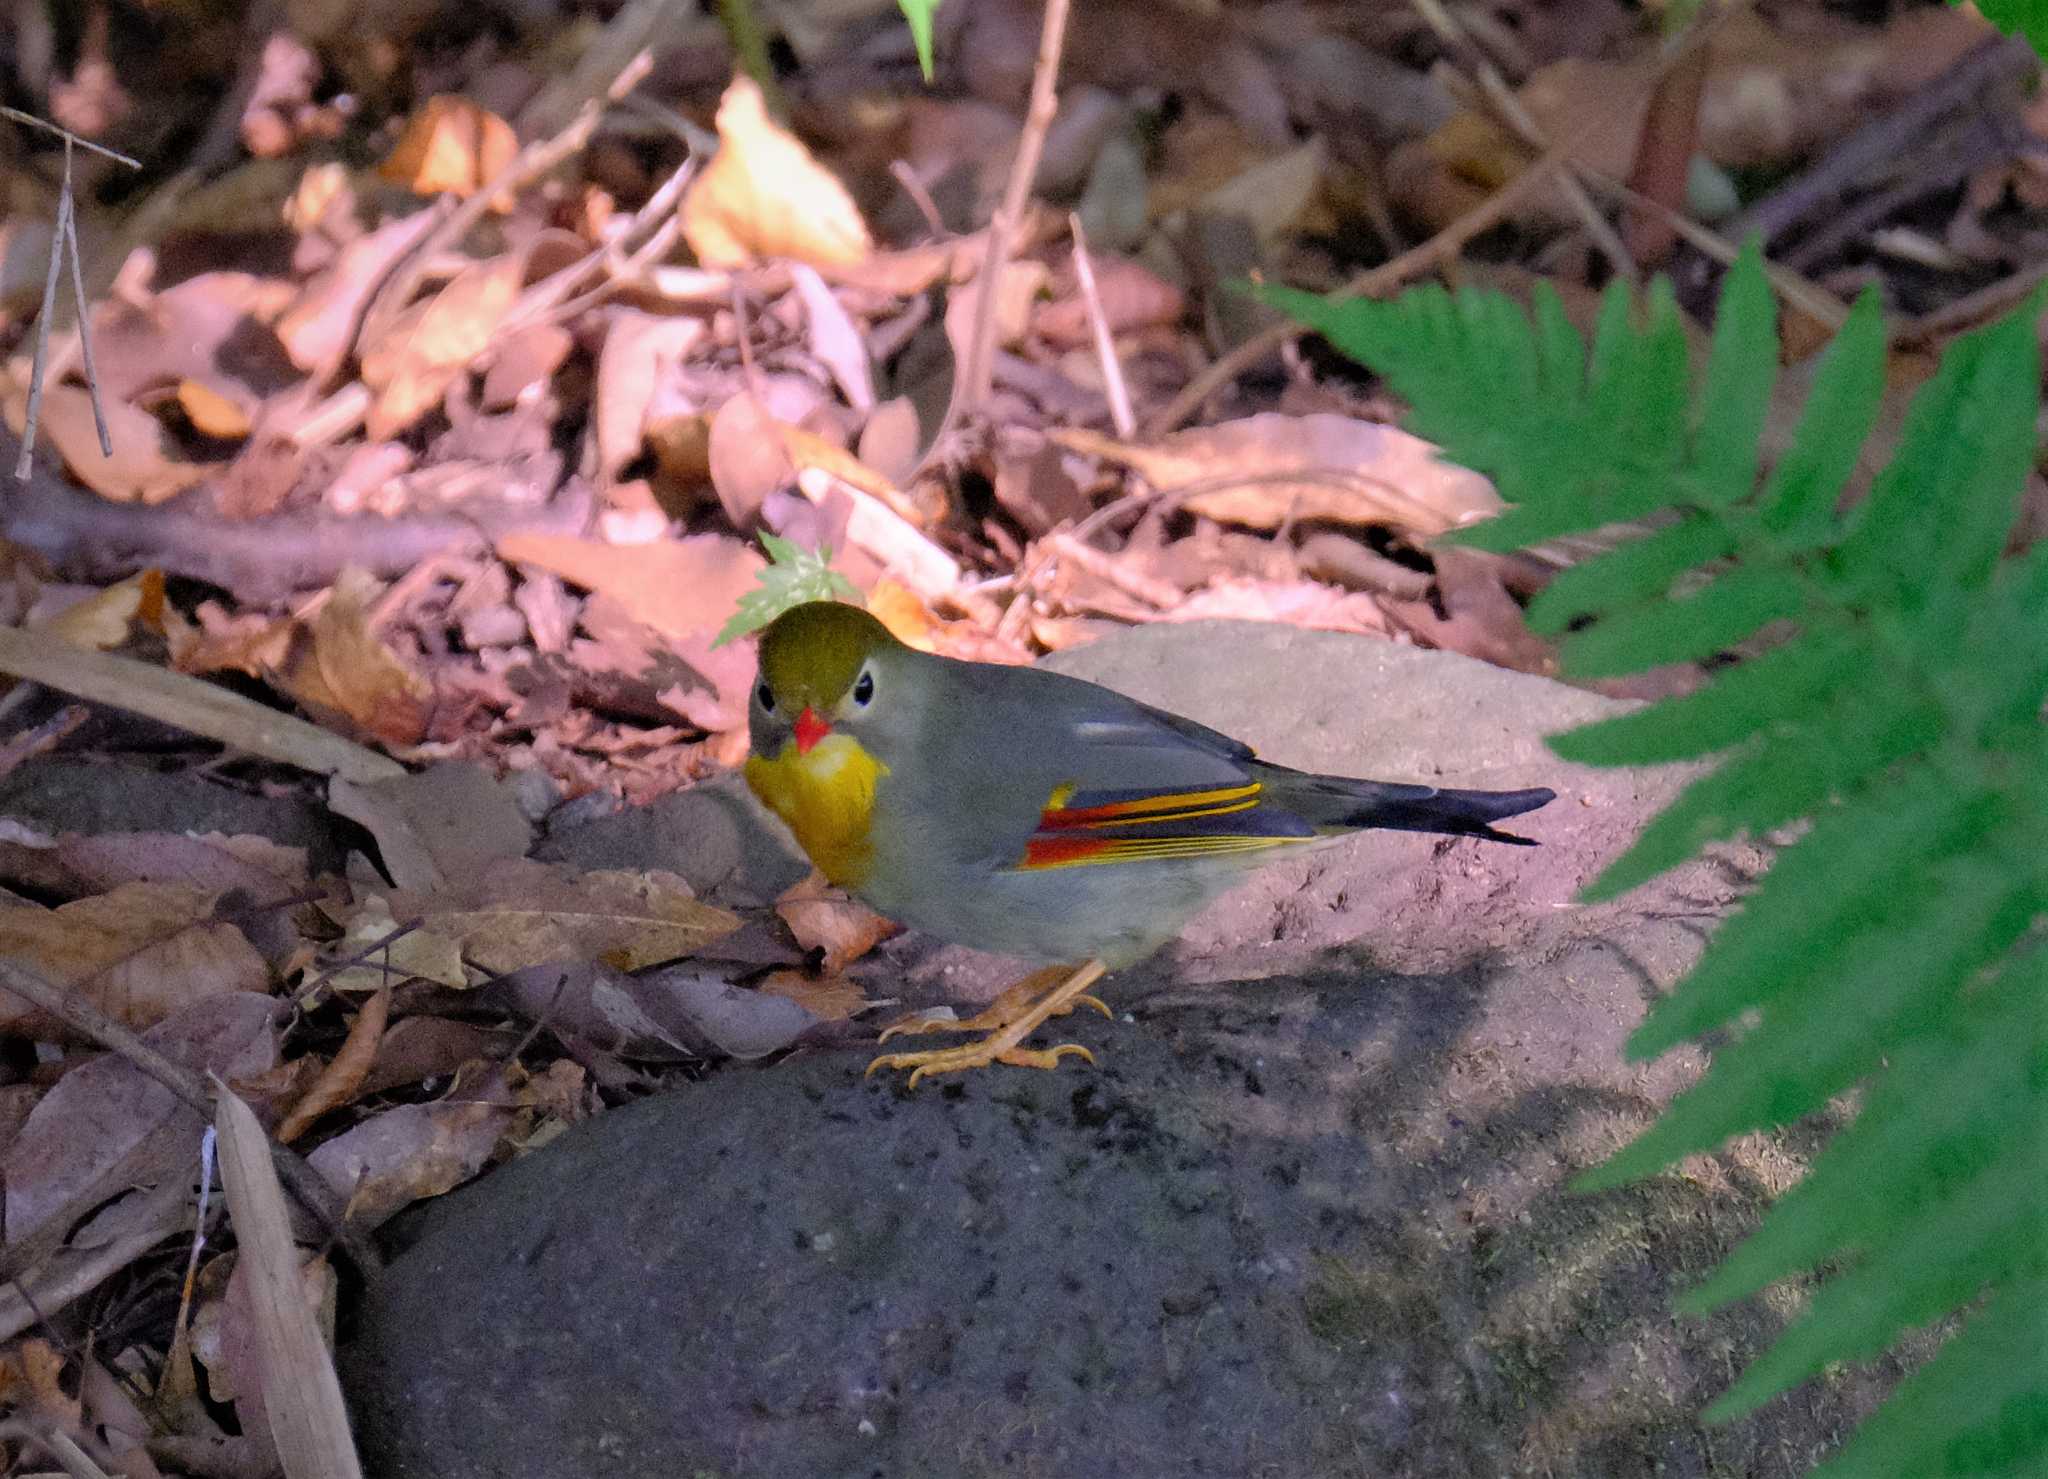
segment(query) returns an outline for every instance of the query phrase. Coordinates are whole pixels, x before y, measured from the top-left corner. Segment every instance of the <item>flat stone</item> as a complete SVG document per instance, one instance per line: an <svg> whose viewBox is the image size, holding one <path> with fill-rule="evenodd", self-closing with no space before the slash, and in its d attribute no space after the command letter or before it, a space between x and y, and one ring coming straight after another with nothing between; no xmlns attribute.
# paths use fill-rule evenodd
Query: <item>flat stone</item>
<svg viewBox="0 0 2048 1479"><path fill-rule="evenodd" d="M1759 860L1739 848L1595 909L1571 901L1682 778L1569 768L1542 749L1542 734L1618 710L1611 701L1438 653L1278 628L1208 625L1144 629L1062 657L1060 664L1241 735L1282 764L1448 784L1556 786L1559 800L1514 824L1542 848L1381 833L1267 871L1198 920L1177 947L1105 984L1119 1023L1081 1014L1053 1025L1101 1059L1048 1073L998 1068L906 1091L895 1077L862 1078L863 1051L724 1070L684 1091L603 1115L409 1219L410 1245L368 1301L344 1370L370 1472L399 1479L738 1476L1186 1475L1800 1473L1882 1395L1883 1376L1851 1372L1708 1435L1695 1416L1778 1328L1762 1304L1679 1321L1669 1305L1754 1225L1763 1192L1797 1174L1797 1158L1760 1136L1650 1183L1583 1197L1565 1184L1636 1133L1701 1063L1688 1049L1647 1067L1622 1061L1627 1032L1697 952L1700 921L1723 909ZM896 957L939 983L973 974L913 941Z"/></svg>

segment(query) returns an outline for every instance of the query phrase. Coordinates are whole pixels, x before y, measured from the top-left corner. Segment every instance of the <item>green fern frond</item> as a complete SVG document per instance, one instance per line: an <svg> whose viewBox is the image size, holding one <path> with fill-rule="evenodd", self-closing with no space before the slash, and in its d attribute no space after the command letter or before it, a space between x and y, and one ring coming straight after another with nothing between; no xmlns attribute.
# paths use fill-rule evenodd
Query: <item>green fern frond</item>
<svg viewBox="0 0 2048 1479"><path fill-rule="evenodd" d="M2041 298L1953 345L1910 409L1896 452L1858 503L1842 504L1883 395L1884 331L1875 297L1865 294L1819 365L1791 446L1761 480L1758 448L1778 369L1775 315L1760 255L1753 245L1731 269L1696 394L1670 293L1653 288L1638 319L1625 286L1609 290L1588 352L1545 287L1528 317L1497 294L1420 289L1395 302L1340 302L1275 291L1267 296L1384 376L1447 458L1492 475L1509 510L1457 538L1492 551L1632 524L1635 537L1562 574L1529 608L1533 629L1561 634L1564 671L1594 677L1737 653L1705 688L1552 739L1565 759L1607 766L1719 757L1586 892L1612 898L1723 840L1811 822L1628 1044L1643 1059L1716 1027L1734 1032L1705 1075L1631 1145L1580 1180L1592 1188L1643 1175L1743 1131L1787 1125L1861 1085L1868 1101L1797 1188L1685 1306L1700 1311L1827 1262L1845 1266L1708 1415L1735 1416L1834 1361L1871 1357L1910 1329L1975 1305L1962 1330L1824 1470L1831 1476L2044 1471L2048 1440L2048 946L2040 938L2048 887L2048 543L2018 557L2003 553L2036 451Z"/></svg>

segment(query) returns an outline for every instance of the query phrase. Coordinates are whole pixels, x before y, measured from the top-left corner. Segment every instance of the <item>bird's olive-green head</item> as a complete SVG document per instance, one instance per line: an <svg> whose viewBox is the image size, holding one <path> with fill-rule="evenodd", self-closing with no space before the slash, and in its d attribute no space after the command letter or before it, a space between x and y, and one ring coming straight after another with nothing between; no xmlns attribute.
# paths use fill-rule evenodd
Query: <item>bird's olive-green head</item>
<svg viewBox="0 0 2048 1479"><path fill-rule="evenodd" d="M900 659L910 653L879 620L855 606L833 602L812 602L792 608L766 627L759 644L759 677L750 708L750 738L756 756L775 757L792 736L803 753L828 734L842 729L873 749L872 738L894 727L888 720L903 698L891 680L900 674ZM908 717L897 713L897 724Z"/></svg>

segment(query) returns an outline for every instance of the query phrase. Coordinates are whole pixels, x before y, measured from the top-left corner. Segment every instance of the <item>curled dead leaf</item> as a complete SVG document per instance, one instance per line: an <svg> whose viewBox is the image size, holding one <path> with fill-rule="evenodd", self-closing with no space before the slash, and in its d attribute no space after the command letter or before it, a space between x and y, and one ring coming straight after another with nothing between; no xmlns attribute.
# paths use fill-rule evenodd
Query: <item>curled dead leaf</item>
<svg viewBox="0 0 2048 1479"><path fill-rule="evenodd" d="M822 951L822 967L827 975L838 976L849 964L901 930L901 926L832 887L815 871L781 895L774 909L804 949Z"/></svg>
<svg viewBox="0 0 2048 1479"><path fill-rule="evenodd" d="M445 94L431 97L412 114L397 145L377 169L382 177L422 195L451 194L464 199L486 186L509 166L518 150L516 134L502 118L465 97ZM510 208L510 200L495 200L492 208L502 213Z"/></svg>

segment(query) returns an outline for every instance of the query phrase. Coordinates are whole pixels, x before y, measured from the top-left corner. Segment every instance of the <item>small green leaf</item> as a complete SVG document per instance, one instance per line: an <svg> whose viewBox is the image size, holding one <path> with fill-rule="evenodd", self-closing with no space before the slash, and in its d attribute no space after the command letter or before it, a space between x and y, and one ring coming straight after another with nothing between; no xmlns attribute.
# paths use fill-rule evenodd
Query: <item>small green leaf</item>
<svg viewBox="0 0 2048 1479"><path fill-rule="evenodd" d="M1795 570L1767 565L1742 565L1721 575L1696 592L1669 602L1652 603L1609 617L1568 639L1561 654L1564 671L1573 677L1602 677L1638 672L1667 664L1709 659L1755 634L1769 622L1802 614L1807 605L1806 584Z"/></svg>
<svg viewBox="0 0 2048 1479"><path fill-rule="evenodd" d="M1677 522L1642 537L1624 542L1610 551L1564 569L1531 602L1526 613L1530 629L1540 635L1557 635L1582 616L1619 609L1665 595L1678 576L1734 552L1734 536L1724 523L1711 517L1684 515Z"/></svg>
<svg viewBox="0 0 2048 1479"><path fill-rule="evenodd" d="M2033 422L2012 415L2013 406L2037 399L2041 374L2034 323L2044 297L2036 292L2025 315L2011 315L1958 340L1943 357L1935 377L1914 397L1896 454L1876 479L1835 559L1856 592L1891 606L1915 609L1923 592L1984 583L2010 532L2037 444Z"/></svg>
<svg viewBox="0 0 2048 1479"><path fill-rule="evenodd" d="M2002 32L2024 36L2038 57L2048 58L2048 7L2039 0L1978 0L1977 10ZM1951 5L1958 4L1961 0L1950 0Z"/></svg>
<svg viewBox="0 0 2048 1479"><path fill-rule="evenodd" d="M713 640L714 648L762 629L787 610L806 602L837 599L859 600L859 591L842 575L830 566L830 550L810 550L764 530L759 537L771 560L759 573L757 586L740 597L735 612Z"/></svg>
<svg viewBox="0 0 2048 1479"><path fill-rule="evenodd" d="M1959 794L1949 779L1925 764L1907 768L1882 794L1821 810L1810 832L1776 858L1768 880L1717 932L1714 943L1679 990L1659 1001L1628 1041L1626 1055L1635 1062L1653 1058L1686 1040L1727 1023L1757 999L1760 981L1791 987L1830 957L1837 941L1883 925L1901 892L1912 891L1925 864L1976 843L1990 826L1990 810L1981 794Z"/></svg>
<svg viewBox="0 0 2048 1479"><path fill-rule="evenodd" d="M2042 1311L2048 1308L2048 1275L2036 1275L2002 1287L1928 1363L1908 1377L1833 1459L1812 1472L1808 1479L1960 1479L1965 1476L2040 1474L2048 1464L2048 1362L2041 1336Z"/></svg>
<svg viewBox="0 0 2048 1479"><path fill-rule="evenodd" d="M1715 334L1700 394L1693 439L1693 467L1687 482L1700 500L1726 508L1754 492L1759 445L1776 377L1779 351L1774 300L1757 240L1752 236L1729 273L1717 309Z"/></svg>
<svg viewBox="0 0 2048 1479"><path fill-rule="evenodd" d="M899 6L909 25L917 52L924 81L929 85L933 78L933 22L942 0L898 0Z"/></svg>
<svg viewBox="0 0 2048 1479"><path fill-rule="evenodd" d="M1848 319L1823 354L1789 448L1779 459L1761 497L1760 515L1763 527L1792 549L1803 549L1818 543L1833 526L1835 504L1877 419L1883 392L1885 333L1879 294L1873 288L1860 296Z"/></svg>

